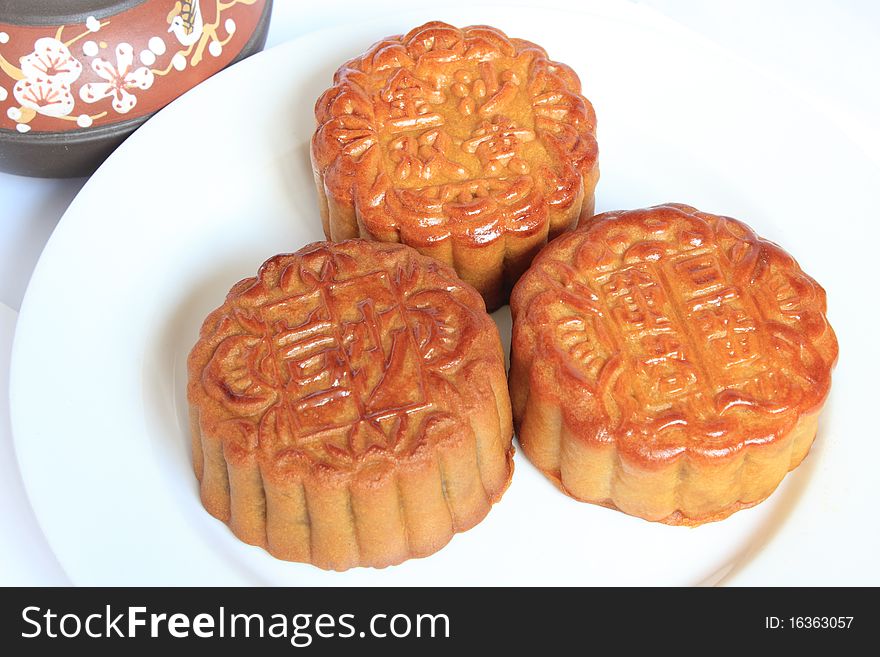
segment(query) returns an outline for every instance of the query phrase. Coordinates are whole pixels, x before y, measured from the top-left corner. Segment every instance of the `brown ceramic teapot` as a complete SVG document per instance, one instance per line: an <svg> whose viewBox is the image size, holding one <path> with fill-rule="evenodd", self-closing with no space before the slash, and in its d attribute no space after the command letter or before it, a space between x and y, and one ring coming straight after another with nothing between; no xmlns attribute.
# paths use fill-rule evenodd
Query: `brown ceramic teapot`
<svg viewBox="0 0 880 657"><path fill-rule="evenodd" d="M11 173L48 177L89 175L120 143L155 112L198 83L231 64L262 49L268 29L272 0L0 0L0 170Z"/></svg>

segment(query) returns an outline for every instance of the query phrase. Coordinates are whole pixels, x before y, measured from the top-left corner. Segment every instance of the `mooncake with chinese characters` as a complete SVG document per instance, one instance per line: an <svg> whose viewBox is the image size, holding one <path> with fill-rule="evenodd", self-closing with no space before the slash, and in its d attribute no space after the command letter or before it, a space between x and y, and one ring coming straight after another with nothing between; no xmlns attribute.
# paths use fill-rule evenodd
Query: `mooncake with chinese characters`
<svg viewBox="0 0 880 657"><path fill-rule="evenodd" d="M407 246L350 239L339 243L319 243L265 261L256 276L233 286L224 303L207 317L189 359L189 399L194 463L203 505L245 542L263 547L276 557L337 570L358 566L383 567L436 552L456 534L478 524L506 489L512 476L512 421L500 338L480 296L447 266L423 256Z"/></svg>
<svg viewBox="0 0 880 657"><path fill-rule="evenodd" d="M594 190L599 176L594 107L581 93L580 78L567 66L549 59L545 49L487 26L456 27L431 21L404 34L383 39L336 71L332 85L316 102L317 130L312 140L311 155L326 237L336 241L358 236L386 242L401 242L454 267L462 279L481 292L490 311L507 302L511 287L546 242L594 212Z"/></svg>
<svg viewBox="0 0 880 657"><path fill-rule="evenodd" d="M544 248L516 286L511 299L513 322L510 386L517 435L528 458L566 493L580 500L608 506L652 521L691 525L717 520L764 500L807 454L816 434L818 418L829 391L839 346L826 317L826 292L781 247L762 239L740 221L702 212L685 205L671 204L640 210L602 214Z"/></svg>

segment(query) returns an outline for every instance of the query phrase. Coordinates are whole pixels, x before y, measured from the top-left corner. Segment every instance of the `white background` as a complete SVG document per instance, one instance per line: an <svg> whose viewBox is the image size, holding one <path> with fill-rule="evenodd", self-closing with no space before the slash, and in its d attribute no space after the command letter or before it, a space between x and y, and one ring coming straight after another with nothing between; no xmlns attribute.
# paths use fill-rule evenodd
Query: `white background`
<svg viewBox="0 0 880 657"><path fill-rule="evenodd" d="M788 86L840 127L875 160L880 160L880 85L876 84L876 62L880 61L880 4L856 0L794 2L746 0L735 2L702 2L682 0L646 0L636 3L663 14L705 37ZM16 317L34 265L57 222L86 179L40 180L0 174L0 397L0 537L0 585L47 585L68 583L45 542L27 502L14 457L8 419L8 361ZM276 0L267 48L315 29L394 12L399 1L301 3L293 0ZM572 2L508 2L498 4L567 6ZM408 7L430 6L438 1L408 0ZM473 4L448 0L443 5Z"/></svg>

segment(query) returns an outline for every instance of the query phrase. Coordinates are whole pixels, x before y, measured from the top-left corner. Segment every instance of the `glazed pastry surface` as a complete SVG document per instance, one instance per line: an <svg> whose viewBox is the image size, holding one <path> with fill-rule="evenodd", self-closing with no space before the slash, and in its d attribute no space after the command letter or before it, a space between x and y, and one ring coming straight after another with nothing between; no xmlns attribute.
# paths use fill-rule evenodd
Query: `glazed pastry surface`
<svg viewBox="0 0 880 657"><path fill-rule="evenodd" d="M478 294L446 267L405 246L354 240L337 243L314 243L293 254L275 256L262 265L257 276L234 285L223 305L207 317L189 359L189 396L194 465L205 509L226 523L241 540L264 547L276 557L339 570L359 565L382 567L436 551L454 535L478 523L506 489L512 474L512 422L499 335Z"/></svg>
<svg viewBox="0 0 880 657"><path fill-rule="evenodd" d="M514 289L511 300L513 328L510 387L519 439L527 456L570 495L652 520L691 525L718 519L764 499L808 452L815 435L818 415L828 393L839 346L825 316L825 292L781 247L760 238L743 223L677 203L640 210L601 214L545 248Z"/></svg>
<svg viewBox="0 0 880 657"><path fill-rule="evenodd" d="M582 95L579 77L567 66L550 60L543 48L485 25L460 28L433 21L400 36L386 38L337 70L333 85L316 102L317 130L312 141L312 160L327 239L339 240L359 236L381 241L405 243L454 267L461 277L481 292L490 311L506 302L511 287L543 244L593 212L593 195L598 176L595 111Z"/></svg>

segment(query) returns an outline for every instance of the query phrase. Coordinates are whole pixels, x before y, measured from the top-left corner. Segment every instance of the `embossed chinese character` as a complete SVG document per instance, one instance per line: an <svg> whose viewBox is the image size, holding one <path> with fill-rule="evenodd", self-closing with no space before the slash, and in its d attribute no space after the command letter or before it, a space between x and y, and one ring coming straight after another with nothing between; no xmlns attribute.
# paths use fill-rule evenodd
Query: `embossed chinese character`
<svg viewBox="0 0 880 657"><path fill-rule="evenodd" d="M444 124L443 115L432 110L431 104L439 104L445 101L445 94L438 90L431 89L428 84L418 78L411 72L405 69L398 69L388 80L386 86L381 90L379 97L385 104L385 126L392 134L402 132L440 126Z"/></svg>
<svg viewBox="0 0 880 657"><path fill-rule="evenodd" d="M743 308L729 303L710 305L693 316L694 324L706 341L705 348L708 354L721 366L727 368L746 363L757 359L761 351L758 342L757 323Z"/></svg>
<svg viewBox="0 0 880 657"><path fill-rule="evenodd" d="M663 311L665 296L661 288L647 270L637 267L633 267L613 272L603 287L612 314L617 324L627 331L640 331L646 328L668 326L670 321Z"/></svg>
<svg viewBox="0 0 880 657"><path fill-rule="evenodd" d="M462 180L468 178L468 172L461 164L450 159L447 154L455 149L451 137L443 129L430 129L418 135L408 134L397 138L390 143L390 158L396 165L393 176L400 183L413 179L428 183L442 176Z"/></svg>
<svg viewBox="0 0 880 657"><path fill-rule="evenodd" d="M521 157L522 145L535 139L535 135L533 131L518 127L513 121L505 118L498 118L492 121L482 121L472 133L470 138L462 144L463 151L477 155L487 175L495 175L509 171L516 174L527 174L530 170L528 163Z"/></svg>

